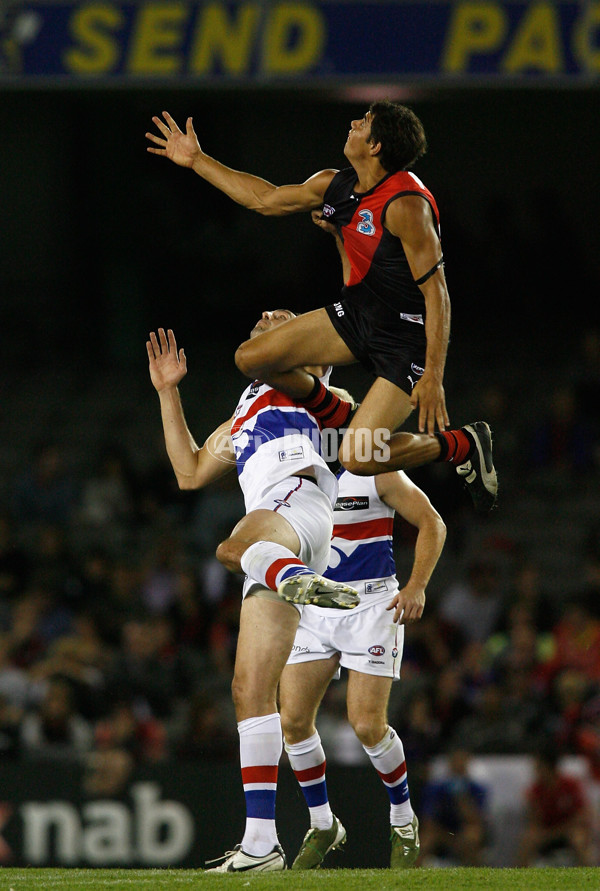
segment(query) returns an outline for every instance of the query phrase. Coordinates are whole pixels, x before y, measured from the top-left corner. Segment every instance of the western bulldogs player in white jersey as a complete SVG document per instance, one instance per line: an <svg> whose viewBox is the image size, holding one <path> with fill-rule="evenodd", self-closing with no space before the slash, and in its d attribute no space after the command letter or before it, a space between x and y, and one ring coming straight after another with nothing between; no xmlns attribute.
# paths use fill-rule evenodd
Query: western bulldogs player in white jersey
<svg viewBox="0 0 600 891"><path fill-rule="evenodd" d="M282 730L276 702L277 685L293 643L300 610L294 604L314 603L340 609L354 608L360 599L350 586L320 577L328 563L337 481L320 455L319 423L292 399L257 381L246 388L233 416L210 435L200 448L187 427L178 388L188 369L184 349L178 350L173 331L151 332L147 347L151 380L159 395L166 448L181 489L199 489L237 467L247 513L226 541L220 544L216 555L229 569L246 573L232 689L240 739L241 764L247 815L244 839L216 870L225 872L285 870L287 862L278 841L275 824L275 800L278 764L282 750ZM265 311L250 335L256 336L291 319L294 314L287 310ZM319 367L311 371L326 380L326 370Z"/></svg>
<svg viewBox="0 0 600 891"><path fill-rule="evenodd" d="M329 567L326 576L349 584L360 592L361 603L349 616L329 609L304 608L292 651L280 683L280 708L286 750L309 807L311 824L292 869L318 869L327 853L345 841L346 830L332 812L328 801L325 774L325 755L315 723L319 705L332 678L339 674L340 665L348 670L347 707L349 720L390 797L391 867L403 869L413 866L419 855L418 820L411 807L403 745L396 732L387 724L387 710L392 681L399 678L404 636L403 622L416 621L423 615L426 588L441 553L446 535L445 525L425 494L401 471L370 477L358 477L345 471L340 474ZM395 512L418 529L411 577L401 588L397 582L392 546L393 520Z"/></svg>

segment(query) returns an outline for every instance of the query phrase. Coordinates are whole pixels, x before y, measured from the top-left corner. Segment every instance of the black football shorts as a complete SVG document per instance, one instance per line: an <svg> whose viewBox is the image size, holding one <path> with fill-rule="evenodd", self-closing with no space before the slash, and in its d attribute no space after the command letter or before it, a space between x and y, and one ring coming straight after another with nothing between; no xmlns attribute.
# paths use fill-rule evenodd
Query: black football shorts
<svg viewBox="0 0 600 891"><path fill-rule="evenodd" d="M363 367L374 377L381 377L391 382L410 395L414 386L423 373L426 353L425 327L421 316L401 313L390 308L373 297L366 300L364 294L359 299L343 298L338 302L325 307L331 321L339 335Z"/></svg>

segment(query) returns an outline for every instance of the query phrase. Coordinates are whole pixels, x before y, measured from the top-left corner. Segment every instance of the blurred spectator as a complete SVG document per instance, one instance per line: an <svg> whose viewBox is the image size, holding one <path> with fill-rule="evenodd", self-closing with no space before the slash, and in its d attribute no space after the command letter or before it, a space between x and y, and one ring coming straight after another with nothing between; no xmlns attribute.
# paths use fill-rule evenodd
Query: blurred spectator
<svg viewBox="0 0 600 891"><path fill-rule="evenodd" d="M594 613L594 618L600 618L600 521L591 525L585 537L583 557L584 564L583 569L583 583L588 593L588 601Z"/></svg>
<svg viewBox="0 0 600 891"><path fill-rule="evenodd" d="M23 713L22 709L11 703L1 691L0 693L0 758L4 759L9 758L14 759L19 757L20 753L20 730Z"/></svg>
<svg viewBox="0 0 600 891"><path fill-rule="evenodd" d="M544 416L531 434L531 465L534 470L551 470L553 482L569 481L574 475L583 474L594 466L594 441L592 429L578 401L577 393L573 385L561 384L552 391L549 405Z"/></svg>
<svg viewBox="0 0 600 891"><path fill-rule="evenodd" d="M524 723L520 714L514 711L506 697L503 687L498 682L491 682L482 687L471 715L463 719L457 726L450 746L467 747L475 754L496 754L500 753L513 754L530 751L532 744L529 727Z"/></svg>
<svg viewBox="0 0 600 891"><path fill-rule="evenodd" d="M525 604L515 603L508 614L506 630L491 637L486 645L485 654L488 664L490 675L501 682L512 672L522 672L533 692L545 693L544 675L545 665L553 654L554 648L551 634L540 634L529 607Z"/></svg>
<svg viewBox="0 0 600 891"><path fill-rule="evenodd" d="M105 718L98 722L95 729L95 746L98 752L112 752L116 750L128 753L134 763L162 761L168 754L166 730L163 723L147 712L142 707L124 694L114 700Z"/></svg>
<svg viewBox="0 0 600 891"><path fill-rule="evenodd" d="M433 711L440 724L440 741L445 742L450 740L458 725L468 716L472 713L472 707L468 699L465 685L463 679L463 672L458 662L453 661L447 664L438 674L433 685Z"/></svg>
<svg viewBox="0 0 600 891"><path fill-rule="evenodd" d="M27 550L20 546L16 540L14 522L8 513L0 513L0 604L7 601L24 592L30 577L31 565L31 557Z"/></svg>
<svg viewBox="0 0 600 891"><path fill-rule="evenodd" d="M92 727L75 710L72 688L68 681L60 678L53 678L48 681L45 694L38 709L27 713L24 718L21 727L21 745L25 756L43 759L65 759L69 760L78 759L91 749L93 738Z"/></svg>
<svg viewBox="0 0 600 891"><path fill-rule="evenodd" d="M434 711L431 696L428 692L422 691L412 696L407 706L399 711L398 716L393 722L398 729L398 733L402 740L406 762L410 771L410 784L411 798L414 807L418 812L423 788L426 783L430 761L440 751L440 723Z"/></svg>
<svg viewBox="0 0 600 891"><path fill-rule="evenodd" d="M125 697L132 703L137 715L146 715L165 720L172 715L178 698L190 693L183 684L178 665L171 657L165 639L164 623L148 619L131 618L123 624L121 644L107 672L107 698Z"/></svg>
<svg viewBox="0 0 600 891"><path fill-rule="evenodd" d="M24 524L49 523L65 527L72 519L77 496L76 479L66 471L63 448L56 442L44 441L35 448L30 464L22 474L16 478L13 490L13 503L15 519Z"/></svg>
<svg viewBox="0 0 600 891"><path fill-rule="evenodd" d="M160 535L154 540L145 557L140 588L141 601L145 611L152 615L165 614L171 610L177 598L178 565L184 561L182 542L173 533Z"/></svg>
<svg viewBox="0 0 600 891"><path fill-rule="evenodd" d="M464 643L483 643L496 630L503 606L503 599L498 569L489 557L480 557L470 562L464 579L454 583L443 593L438 606L438 613L441 620L445 622Z"/></svg>
<svg viewBox="0 0 600 891"><path fill-rule="evenodd" d="M100 638L94 620L88 614L80 614L74 618L71 632L55 639L49 646L43 659L39 660L30 670L31 679L38 684L49 677L60 677L68 680L72 689L76 711L88 720L94 721L103 713L106 703L106 673L110 659L110 652Z"/></svg>
<svg viewBox="0 0 600 891"><path fill-rule="evenodd" d="M507 592L505 609L499 623L500 629L507 629L513 620L512 612L516 608L528 612L531 620L538 632L550 632L558 618L558 612L556 600L544 588L544 579L539 560L530 555L524 555L516 566L510 586Z"/></svg>
<svg viewBox="0 0 600 891"><path fill-rule="evenodd" d="M42 588L54 595L55 602L59 605L71 608L81 601L82 590L80 566L71 549L66 529L58 525L43 522L38 525L31 550L32 570L31 574L32 578L31 584Z"/></svg>
<svg viewBox="0 0 600 891"><path fill-rule="evenodd" d="M30 702L31 682L27 671L15 664L13 658L14 641L9 633L4 632L0 634L0 696L7 707L12 707L21 712Z"/></svg>
<svg viewBox="0 0 600 891"><path fill-rule="evenodd" d="M138 490L136 476L124 450L119 443L109 443L101 448L96 467L85 480L82 486L78 514L78 520L93 527L102 528L109 526L125 524L135 519Z"/></svg>
<svg viewBox="0 0 600 891"><path fill-rule="evenodd" d="M222 678L232 678L239 628L239 621L241 598L241 582L239 578L231 574L228 576L226 592L214 613L210 628L208 641L210 661L213 667Z"/></svg>
<svg viewBox="0 0 600 891"><path fill-rule="evenodd" d="M448 774L442 779L429 781L423 791L421 806L420 828L421 850L420 863L424 866L432 865L432 858L447 859L464 866L477 866L482 864L487 832L487 789L469 777L470 752L466 748L455 748L448 754Z"/></svg>
<svg viewBox="0 0 600 891"><path fill-rule="evenodd" d="M113 799L123 796L135 766L133 757L126 749L116 748L108 748L90 752L85 759L85 771L82 784L84 793L91 798L108 798Z"/></svg>
<svg viewBox="0 0 600 891"><path fill-rule="evenodd" d="M176 747L177 757L185 761L217 761L236 760L239 752L239 740L236 731L235 719L229 712L228 703L223 694L217 691L198 691L192 697L184 731Z"/></svg>
<svg viewBox="0 0 600 891"><path fill-rule="evenodd" d="M558 849L569 849L578 866L589 866L594 864L592 848L592 816L581 781L564 773L558 765L559 755L555 750L544 750L535 756L535 781L526 789L527 817L518 856L518 865L524 867L539 864L538 858L543 858Z"/></svg>
<svg viewBox="0 0 600 891"><path fill-rule="evenodd" d="M573 595L564 603L563 616L552 629L553 647L553 654L544 667L544 674L550 683L555 675L567 669L572 669L580 672L589 680L600 683L600 620L593 617L586 591Z"/></svg>
<svg viewBox="0 0 600 891"><path fill-rule="evenodd" d="M584 406L586 415L592 426L596 452L596 464L599 459L598 450L600 446L600 328L586 326L581 337L578 360L574 363L570 359L568 367L574 371L574 383L578 404Z"/></svg>

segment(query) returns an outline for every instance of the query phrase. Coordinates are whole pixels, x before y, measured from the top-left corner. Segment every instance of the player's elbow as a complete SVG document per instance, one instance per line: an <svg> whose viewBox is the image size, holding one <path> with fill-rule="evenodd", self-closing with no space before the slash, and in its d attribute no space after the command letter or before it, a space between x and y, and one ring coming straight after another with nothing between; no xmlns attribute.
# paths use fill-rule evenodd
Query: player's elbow
<svg viewBox="0 0 600 891"><path fill-rule="evenodd" d="M195 478L191 476L179 474L176 474L177 481L179 489L183 491L187 491L192 490L199 488L199 485Z"/></svg>
<svg viewBox="0 0 600 891"><path fill-rule="evenodd" d="M238 369L247 377L254 379L259 378L266 370L264 363L263 357L254 340L247 340L240 345L236 351L235 356L235 363Z"/></svg>

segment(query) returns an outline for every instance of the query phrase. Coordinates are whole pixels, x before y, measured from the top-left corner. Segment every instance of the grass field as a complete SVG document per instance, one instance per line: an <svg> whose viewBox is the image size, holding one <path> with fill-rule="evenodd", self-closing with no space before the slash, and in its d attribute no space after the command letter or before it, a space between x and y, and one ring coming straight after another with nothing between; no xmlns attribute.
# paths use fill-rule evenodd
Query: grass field
<svg viewBox="0 0 600 891"><path fill-rule="evenodd" d="M97 888L129 891L183 891L187 889L223 888L227 885L242 888L248 887L255 891L298 891L386 891L391 888L406 891L460 891L469 889L519 891L577 891L581 889L600 891L600 868L527 869L499 869L471 868L425 869L393 873L388 870L324 870L303 873L285 872L268 874L216 875L193 870L115 869L0 869L0 891L44 891L49 888L64 891L92 891Z"/></svg>

